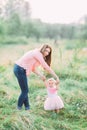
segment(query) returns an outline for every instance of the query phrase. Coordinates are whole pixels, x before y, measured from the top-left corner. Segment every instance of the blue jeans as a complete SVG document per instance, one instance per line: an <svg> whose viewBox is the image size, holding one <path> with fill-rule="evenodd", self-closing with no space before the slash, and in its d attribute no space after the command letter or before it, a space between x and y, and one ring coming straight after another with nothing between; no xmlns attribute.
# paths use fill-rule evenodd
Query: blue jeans
<svg viewBox="0 0 87 130"><path fill-rule="evenodd" d="M31 109L30 108L28 96L28 90L29 92L28 88L28 84L27 80L26 71L25 69L16 64L14 66L14 73L18 81L21 91L21 93L18 99L18 109L21 109L23 105L25 106L25 110Z"/></svg>

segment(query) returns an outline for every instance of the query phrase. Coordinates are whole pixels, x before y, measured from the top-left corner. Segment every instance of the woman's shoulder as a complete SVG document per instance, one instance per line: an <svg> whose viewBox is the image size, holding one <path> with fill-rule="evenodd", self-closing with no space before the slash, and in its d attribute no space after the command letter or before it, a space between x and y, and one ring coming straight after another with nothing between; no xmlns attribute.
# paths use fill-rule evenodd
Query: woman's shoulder
<svg viewBox="0 0 87 130"><path fill-rule="evenodd" d="M31 50L25 53L28 54L36 54L40 53L38 49L35 49Z"/></svg>
<svg viewBox="0 0 87 130"><path fill-rule="evenodd" d="M37 49L34 49L33 51L35 55L35 56L42 57L42 54L39 49L35 48Z"/></svg>

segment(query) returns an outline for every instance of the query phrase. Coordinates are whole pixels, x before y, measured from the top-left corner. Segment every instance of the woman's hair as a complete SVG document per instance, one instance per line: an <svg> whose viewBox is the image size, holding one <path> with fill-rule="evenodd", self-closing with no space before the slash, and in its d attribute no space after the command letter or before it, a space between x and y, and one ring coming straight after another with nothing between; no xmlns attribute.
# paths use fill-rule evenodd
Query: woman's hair
<svg viewBox="0 0 87 130"><path fill-rule="evenodd" d="M49 55L45 56L45 58L44 58L46 62L50 67L51 63L51 59L52 49L49 45L45 44L47 45L43 45L40 50L41 53L43 54L47 47L48 49L49 47L50 51Z"/></svg>

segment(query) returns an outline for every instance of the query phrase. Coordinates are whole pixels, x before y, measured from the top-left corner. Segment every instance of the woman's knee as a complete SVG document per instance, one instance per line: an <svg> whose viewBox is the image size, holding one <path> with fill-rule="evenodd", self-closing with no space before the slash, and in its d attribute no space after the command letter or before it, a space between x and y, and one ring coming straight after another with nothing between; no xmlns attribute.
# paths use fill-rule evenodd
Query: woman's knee
<svg viewBox="0 0 87 130"><path fill-rule="evenodd" d="M24 95L27 95L29 91L27 90L29 89L22 91L23 96Z"/></svg>

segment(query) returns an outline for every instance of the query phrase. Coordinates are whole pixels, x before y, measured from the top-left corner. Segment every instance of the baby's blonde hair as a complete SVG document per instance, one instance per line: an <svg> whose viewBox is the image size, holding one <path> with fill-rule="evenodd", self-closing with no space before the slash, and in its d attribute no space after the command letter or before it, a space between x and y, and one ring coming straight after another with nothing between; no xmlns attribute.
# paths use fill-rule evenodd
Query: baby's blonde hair
<svg viewBox="0 0 87 130"><path fill-rule="evenodd" d="M50 78L46 81L50 82L48 81L54 81L52 82L56 83L56 80L53 78Z"/></svg>

